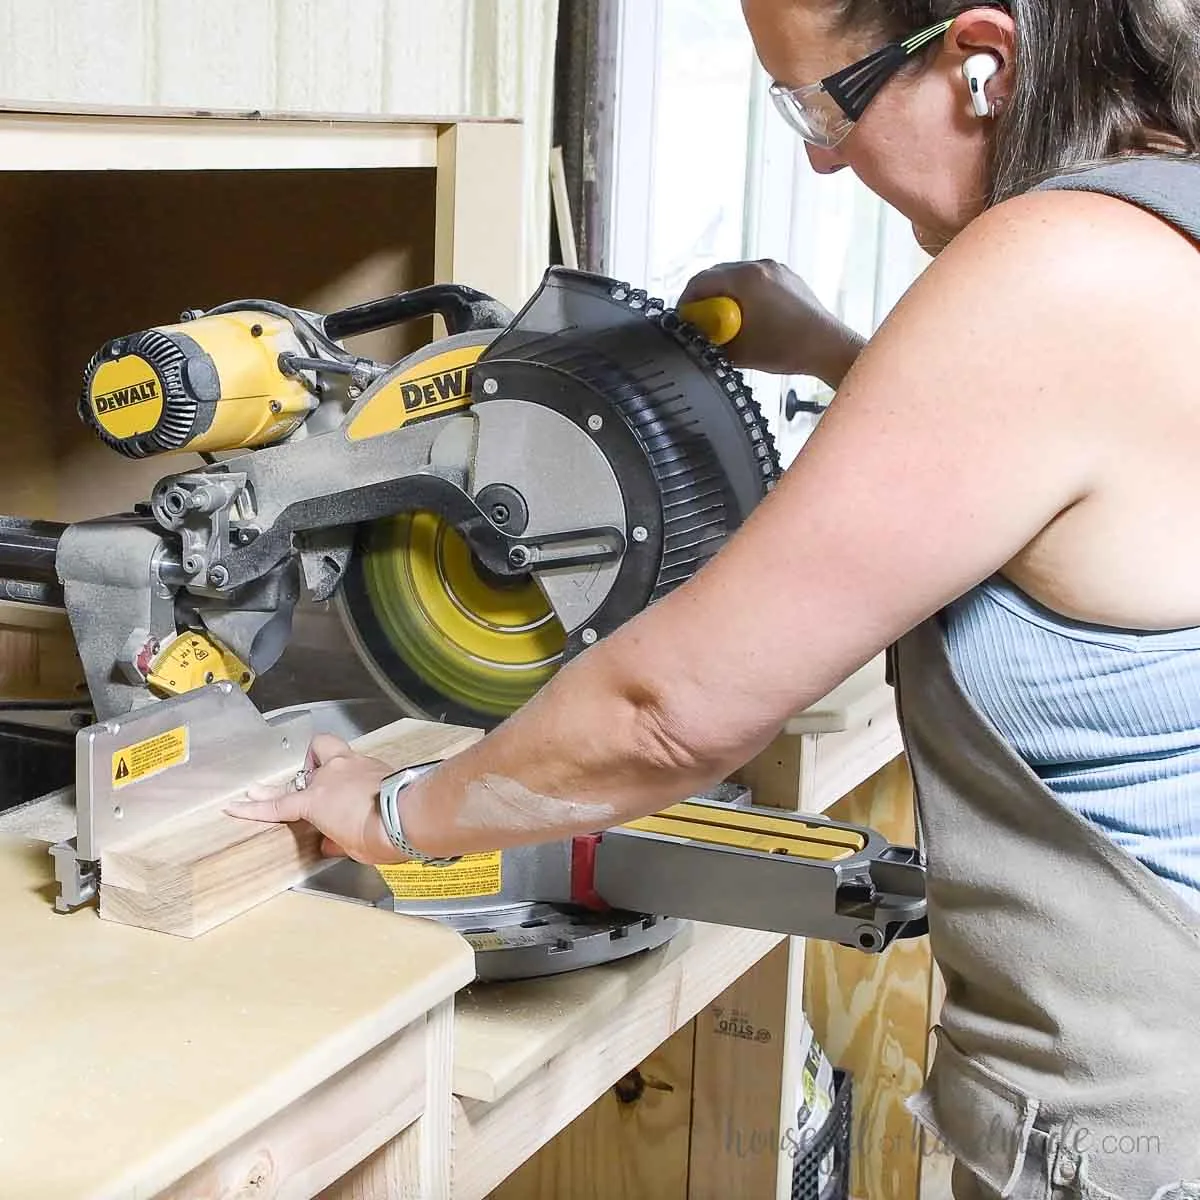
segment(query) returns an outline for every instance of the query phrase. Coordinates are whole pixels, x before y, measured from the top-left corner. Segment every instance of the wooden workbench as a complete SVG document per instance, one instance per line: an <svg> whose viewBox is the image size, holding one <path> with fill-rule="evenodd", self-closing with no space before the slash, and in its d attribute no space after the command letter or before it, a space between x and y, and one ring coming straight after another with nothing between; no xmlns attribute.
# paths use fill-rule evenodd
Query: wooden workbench
<svg viewBox="0 0 1200 1200"><path fill-rule="evenodd" d="M535 981L475 984L469 946L446 927L292 891L193 941L102 923L90 909L64 916L53 912L49 842L70 832L70 799L63 795L0 817L0 941L7 955L0 1001L0 1057L8 1086L0 1096L0 1195L6 1200L150 1196L221 1198L253 1194L352 1200L399 1197L509 1200L540 1195L714 1197L744 1181L767 1186L783 1179L787 1164L738 1162L723 1144L729 1112L770 1125L784 1117L797 1066L789 1054L805 988L803 943L773 934L692 923L666 945L623 961ZM774 803L825 809L896 756L896 730L875 664L797 720L750 772ZM713 1033L722 1008L776 1014L772 1041L744 1045ZM628 1115L638 1107L613 1102L614 1086L631 1079L660 1107L648 1126ZM591 1147L585 1161L566 1148L573 1138ZM613 1160L614 1137L633 1157Z"/></svg>
<svg viewBox="0 0 1200 1200"><path fill-rule="evenodd" d="M0 942L5 957L0 1002L0 1194L7 1200L128 1200L165 1194L181 1198L246 1194L312 1196L392 1139L402 1196L446 1195L450 1138L449 1109L453 995L475 975L467 943L440 925L292 892L280 895L197 940L182 939L101 921L92 908L66 915L53 911L53 876L47 842L0 836Z"/></svg>

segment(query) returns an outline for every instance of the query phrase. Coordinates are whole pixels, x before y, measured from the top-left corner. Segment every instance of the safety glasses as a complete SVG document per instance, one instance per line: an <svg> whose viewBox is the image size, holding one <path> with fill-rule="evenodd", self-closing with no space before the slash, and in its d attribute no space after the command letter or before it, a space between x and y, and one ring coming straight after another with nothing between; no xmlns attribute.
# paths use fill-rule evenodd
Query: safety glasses
<svg viewBox="0 0 1200 1200"><path fill-rule="evenodd" d="M834 148L844 139L880 90L912 57L942 36L954 22L952 18L918 32L903 40L892 42L855 63L815 83L798 88L788 88L778 83L771 85L770 94L777 109L788 123L805 141L822 148Z"/></svg>

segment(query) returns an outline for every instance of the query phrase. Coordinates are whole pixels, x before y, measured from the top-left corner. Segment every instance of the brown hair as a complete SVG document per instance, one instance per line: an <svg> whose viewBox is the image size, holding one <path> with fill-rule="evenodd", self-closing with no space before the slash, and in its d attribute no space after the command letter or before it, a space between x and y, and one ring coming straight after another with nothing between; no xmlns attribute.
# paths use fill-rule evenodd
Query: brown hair
<svg viewBox="0 0 1200 1200"><path fill-rule="evenodd" d="M996 203L1028 189L1044 178L1129 153L1161 152L1174 146L1174 153L1200 154L1200 0L1091 0L1086 4L1065 0L1006 0L1001 4L972 5L961 0L837 0L843 28L870 30L886 37L902 37L977 6L1003 7L1014 19L1018 42L1014 89L997 118L990 202Z"/></svg>

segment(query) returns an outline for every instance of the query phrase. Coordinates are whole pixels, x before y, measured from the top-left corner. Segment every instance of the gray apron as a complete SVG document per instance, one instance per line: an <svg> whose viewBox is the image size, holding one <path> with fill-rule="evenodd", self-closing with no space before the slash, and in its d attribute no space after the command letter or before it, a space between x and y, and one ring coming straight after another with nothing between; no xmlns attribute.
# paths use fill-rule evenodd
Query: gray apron
<svg viewBox="0 0 1200 1200"><path fill-rule="evenodd" d="M1200 915L1152 872L1063 804L1010 747L957 683L947 651L941 619L935 615L899 640L888 655L905 744L915 782L918 828L926 861L930 943L947 988L926 1086L908 1104L915 1117L953 1159L955 1200L1200 1200ZM1126 196L1200 235L1200 166L1133 162L1051 185L1087 187Z"/></svg>

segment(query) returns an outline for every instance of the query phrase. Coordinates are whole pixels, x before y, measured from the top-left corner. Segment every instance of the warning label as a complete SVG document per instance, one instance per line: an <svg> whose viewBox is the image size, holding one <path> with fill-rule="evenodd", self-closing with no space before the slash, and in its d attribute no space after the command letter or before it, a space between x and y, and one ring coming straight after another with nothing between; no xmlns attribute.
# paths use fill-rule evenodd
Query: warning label
<svg viewBox="0 0 1200 1200"><path fill-rule="evenodd" d="M500 892L502 884L501 853L497 851L464 856L460 862L444 867L428 866L418 863L408 863L379 866L378 870L397 899L449 899L493 895Z"/></svg>
<svg viewBox="0 0 1200 1200"><path fill-rule="evenodd" d="M181 726L115 752L112 757L112 781L114 788L119 788L149 777L186 761L188 757L188 726Z"/></svg>

